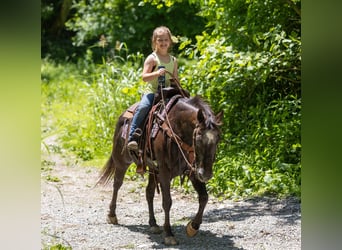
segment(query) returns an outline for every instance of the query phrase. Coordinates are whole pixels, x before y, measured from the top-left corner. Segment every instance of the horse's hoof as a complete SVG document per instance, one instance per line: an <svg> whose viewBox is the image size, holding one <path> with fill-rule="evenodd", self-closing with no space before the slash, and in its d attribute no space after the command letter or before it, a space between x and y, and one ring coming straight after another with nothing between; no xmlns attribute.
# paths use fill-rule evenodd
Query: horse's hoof
<svg viewBox="0 0 342 250"><path fill-rule="evenodd" d="M151 226L150 229L151 233L155 234L159 234L163 232L162 231L159 226Z"/></svg>
<svg viewBox="0 0 342 250"><path fill-rule="evenodd" d="M192 224L192 221L190 221L187 225L186 229L186 233L188 237L192 237L196 235L198 231L199 230L194 229L191 224Z"/></svg>
<svg viewBox="0 0 342 250"><path fill-rule="evenodd" d="M107 222L110 224L118 225L116 224L118 224L118 220L116 216L109 216L108 214L107 218Z"/></svg>
<svg viewBox="0 0 342 250"><path fill-rule="evenodd" d="M173 236L168 236L170 237L165 237L164 242L165 245L170 245L168 246L173 245L177 245L178 243L175 237Z"/></svg>

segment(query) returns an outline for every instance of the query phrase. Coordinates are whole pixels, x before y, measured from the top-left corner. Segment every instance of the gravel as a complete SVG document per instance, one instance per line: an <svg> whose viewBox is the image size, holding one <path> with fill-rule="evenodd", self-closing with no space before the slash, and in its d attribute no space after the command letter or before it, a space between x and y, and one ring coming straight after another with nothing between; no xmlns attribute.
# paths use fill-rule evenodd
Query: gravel
<svg viewBox="0 0 342 250"><path fill-rule="evenodd" d="M192 238L188 238L185 233L186 224L196 213L198 206L196 194L186 194L180 190L172 190L173 203L171 210L171 221L174 234L179 242L176 246L168 247L163 244L163 234L156 235L149 233L147 204L145 198L145 187L148 179L139 178L135 181L126 180L119 192L117 211L119 225L111 225L106 222L106 218L112 193L112 186L94 186L99 174L99 168L91 167L80 167L74 159L53 153L42 153L42 159L45 167L42 171L41 177L41 249L48 249L52 246L60 245L74 249L197 249L268 249L272 250L281 249L301 249L301 212L300 203L296 198L278 199L267 197L262 197L239 201L224 200L220 201L209 195L209 202L205 210L201 227L197 235ZM155 215L159 226L163 225L164 214L161 203L161 194L155 194Z"/></svg>

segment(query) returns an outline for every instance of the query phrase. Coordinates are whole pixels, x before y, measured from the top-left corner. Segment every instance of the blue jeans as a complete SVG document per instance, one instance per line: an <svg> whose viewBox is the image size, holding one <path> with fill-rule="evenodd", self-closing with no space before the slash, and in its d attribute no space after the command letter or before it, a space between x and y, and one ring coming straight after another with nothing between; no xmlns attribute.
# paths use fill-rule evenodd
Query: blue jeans
<svg viewBox="0 0 342 250"><path fill-rule="evenodd" d="M154 93L150 93L148 94L144 94L139 104L138 105L137 110L136 110L132 120L130 129L129 138L128 140L130 141L135 130L141 126L145 118L151 109L153 104L154 98Z"/></svg>

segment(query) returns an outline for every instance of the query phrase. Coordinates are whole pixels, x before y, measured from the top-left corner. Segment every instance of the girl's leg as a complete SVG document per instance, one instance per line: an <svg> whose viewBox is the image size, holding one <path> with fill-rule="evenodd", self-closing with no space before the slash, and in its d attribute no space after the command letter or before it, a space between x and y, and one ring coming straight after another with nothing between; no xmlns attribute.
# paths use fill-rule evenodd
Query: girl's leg
<svg viewBox="0 0 342 250"><path fill-rule="evenodd" d="M137 142L134 140L137 139L133 137L135 130L141 126L143 122L151 108L153 104L154 98L154 93L144 94L141 100L133 117L130 129L130 130L128 141L129 141L128 145L130 149L130 143L132 147L134 143L136 145L133 147L137 147Z"/></svg>

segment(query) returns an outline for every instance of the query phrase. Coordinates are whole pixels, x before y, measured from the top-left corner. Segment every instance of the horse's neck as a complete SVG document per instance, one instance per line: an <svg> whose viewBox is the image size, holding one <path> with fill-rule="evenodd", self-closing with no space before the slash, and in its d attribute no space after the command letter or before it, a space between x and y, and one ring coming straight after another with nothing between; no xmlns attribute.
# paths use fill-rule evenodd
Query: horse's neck
<svg viewBox="0 0 342 250"><path fill-rule="evenodd" d="M182 140L190 145L192 144L192 139L193 131L196 125L197 121L197 115L198 109L184 102L180 101L174 107L169 114L171 120L172 120L171 124L175 133L179 136L180 136Z"/></svg>

